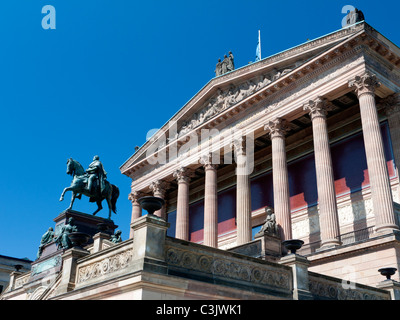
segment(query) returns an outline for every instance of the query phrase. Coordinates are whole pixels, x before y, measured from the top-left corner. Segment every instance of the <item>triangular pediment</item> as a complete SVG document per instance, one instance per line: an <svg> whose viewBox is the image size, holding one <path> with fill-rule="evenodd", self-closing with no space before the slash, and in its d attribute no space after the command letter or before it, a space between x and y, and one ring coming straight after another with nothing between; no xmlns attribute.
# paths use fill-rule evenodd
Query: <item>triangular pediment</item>
<svg viewBox="0 0 400 320"><path fill-rule="evenodd" d="M302 71L309 62L319 58L323 59L327 52L339 46L344 45L353 38L365 31L366 23L360 23L350 28L346 28L300 45L254 63L245 66L212 79L181 108L153 137L155 141L159 135L167 135L172 122L175 126L174 136L167 136L166 144L172 140L181 138L215 117L263 91L266 87L277 88L285 86L285 82L287 78L297 79L307 72ZM147 149L152 141L147 141L140 149L121 166L121 170L124 174L133 166L145 159Z"/></svg>

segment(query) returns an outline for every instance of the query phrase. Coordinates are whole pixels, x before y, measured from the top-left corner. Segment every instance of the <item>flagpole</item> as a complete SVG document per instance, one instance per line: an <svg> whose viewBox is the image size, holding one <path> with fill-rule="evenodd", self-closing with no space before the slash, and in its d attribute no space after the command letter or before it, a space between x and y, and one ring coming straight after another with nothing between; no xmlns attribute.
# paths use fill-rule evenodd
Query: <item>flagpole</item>
<svg viewBox="0 0 400 320"><path fill-rule="evenodd" d="M260 31L259 29L259 33L258 37L259 35L259 39L260 53L260 61L261 59L261 42L260 35Z"/></svg>

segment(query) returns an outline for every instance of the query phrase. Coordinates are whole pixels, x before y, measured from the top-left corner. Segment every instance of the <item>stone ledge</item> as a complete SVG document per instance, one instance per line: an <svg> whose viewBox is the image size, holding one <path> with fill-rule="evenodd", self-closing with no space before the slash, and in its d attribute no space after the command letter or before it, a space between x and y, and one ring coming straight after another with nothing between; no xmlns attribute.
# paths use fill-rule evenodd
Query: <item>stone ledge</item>
<svg viewBox="0 0 400 320"><path fill-rule="evenodd" d="M392 242L397 242L400 246L400 231L393 230L391 233L381 234L377 233L375 237L357 242L320 251L306 256L311 263L316 261L320 262L322 260L328 259L332 259L339 255L353 254L354 253L362 250L369 249L372 247L376 247L386 245Z"/></svg>

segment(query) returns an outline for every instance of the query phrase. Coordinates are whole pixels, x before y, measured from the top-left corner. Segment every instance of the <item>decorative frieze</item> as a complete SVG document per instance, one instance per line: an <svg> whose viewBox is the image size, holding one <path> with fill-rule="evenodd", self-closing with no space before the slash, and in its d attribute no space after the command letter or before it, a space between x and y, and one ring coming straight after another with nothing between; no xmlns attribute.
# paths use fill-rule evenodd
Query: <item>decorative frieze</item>
<svg viewBox="0 0 400 320"><path fill-rule="evenodd" d="M353 283L354 288L345 281L344 284L342 280L335 281L330 278L310 276L309 283L309 290L314 297L319 299L340 300L390 300L390 294L388 291L380 290L372 290Z"/></svg>
<svg viewBox="0 0 400 320"><path fill-rule="evenodd" d="M213 277L220 277L244 281L257 284L278 287L282 289L291 290L291 274L289 270L269 265L248 262L243 262L226 257L222 255L220 256L213 254L201 253L194 250L193 251L183 250L178 247L166 247L166 262L170 265L200 272L207 274Z"/></svg>
<svg viewBox="0 0 400 320"><path fill-rule="evenodd" d="M129 249L124 251L108 257L106 257L100 261L95 262L81 267L78 266L78 273L77 282L78 284L107 275L111 274L126 268L132 260L133 256L133 249Z"/></svg>

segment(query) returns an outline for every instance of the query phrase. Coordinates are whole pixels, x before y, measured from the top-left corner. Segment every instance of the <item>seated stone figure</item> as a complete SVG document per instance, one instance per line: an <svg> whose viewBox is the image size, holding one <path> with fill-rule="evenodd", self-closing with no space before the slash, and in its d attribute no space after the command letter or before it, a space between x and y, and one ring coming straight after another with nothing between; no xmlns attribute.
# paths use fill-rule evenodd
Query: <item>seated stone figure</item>
<svg viewBox="0 0 400 320"><path fill-rule="evenodd" d="M114 235L111 235L110 241L114 243L118 243L122 241L121 234L122 233L121 230L117 230Z"/></svg>
<svg viewBox="0 0 400 320"><path fill-rule="evenodd" d="M68 219L68 223L62 227L60 234L56 237L55 241L59 249L68 249L72 247L72 243L68 236L70 233L78 231L76 226L74 224L74 220L72 217Z"/></svg>
<svg viewBox="0 0 400 320"><path fill-rule="evenodd" d="M272 208L267 207L265 210L267 215L265 222L261 229L256 235L257 236L263 235L266 234L278 236L279 235L278 231L278 227L276 222L276 218L274 212Z"/></svg>
<svg viewBox="0 0 400 320"><path fill-rule="evenodd" d="M42 236L40 244L38 250L37 255L37 259L39 259L43 251L43 247L49 243L53 241L54 237L54 232L52 227L50 227L46 233Z"/></svg>

